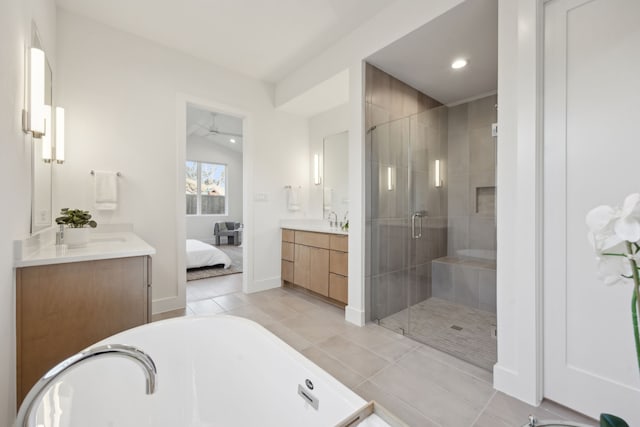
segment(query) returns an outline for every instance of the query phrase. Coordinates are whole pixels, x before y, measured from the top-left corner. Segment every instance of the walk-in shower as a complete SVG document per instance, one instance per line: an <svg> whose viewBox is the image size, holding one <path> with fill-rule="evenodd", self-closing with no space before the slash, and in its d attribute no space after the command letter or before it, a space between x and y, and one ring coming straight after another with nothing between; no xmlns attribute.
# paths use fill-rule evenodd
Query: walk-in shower
<svg viewBox="0 0 640 427"><path fill-rule="evenodd" d="M492 125L497 121L496 94L449 107L435 101L423 103L423 112L371 125L367 133L367 267L371 320L489 370L496 361L496 250L495 195L496 145ZM369 115L376 107L373 103L367 106ZM370 75L383 72L373 69Z"/></svg>

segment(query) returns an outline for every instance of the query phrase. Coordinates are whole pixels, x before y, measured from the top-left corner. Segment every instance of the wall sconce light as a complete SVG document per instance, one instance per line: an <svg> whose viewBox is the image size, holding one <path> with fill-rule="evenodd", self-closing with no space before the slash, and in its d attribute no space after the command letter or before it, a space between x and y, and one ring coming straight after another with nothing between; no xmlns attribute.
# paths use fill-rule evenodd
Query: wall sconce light
<svg viewBox="0 0 640 427"><path fill-rule="evenodd" d="M45 163L51 163L52 159L52 135L51 128L52 124L51 117L51 106L45 104L44 109L44 115L45 127L44 132L41 136L42 142L42 158Z"/></svg>
<svg viewBox="0 0 640 427"><path fill-rule="evenodd" d="M65 136L65 117L64 108L60 107L56 107L56 111L55 116L56 120L55 127L55 155L56 163L60 164L64 163L65 157L64 158Z"/></svg>
<svg viewBox="0 0 640 427"><path fill-rule="evenodd" d="M387 166L387 190L390 191L394 190L395 172L395 168L391 166Z"/></svg>
<svg viewBox="0 0 640 427"><path fill-rule="evenodd" d="M320 185L321 181L320 174L320 163L319 156L318 154L314 154L314 184L316 185Z"/></svg>
<svg viewBox="0 0 640 427"><path fill-rule="evenodd" d="M441 176L440 161L441 160L435 160L435 187L439 188L442 187L443 183Z"/></svg>
<svg viewBox="0 0 640 427"><path fill-rule="evenodd" d="M23 132L30 133L37 138L41 137L45 132L45 54L41 49L34 48L30 48L29 69L29 110L23 110Z"/></svg>

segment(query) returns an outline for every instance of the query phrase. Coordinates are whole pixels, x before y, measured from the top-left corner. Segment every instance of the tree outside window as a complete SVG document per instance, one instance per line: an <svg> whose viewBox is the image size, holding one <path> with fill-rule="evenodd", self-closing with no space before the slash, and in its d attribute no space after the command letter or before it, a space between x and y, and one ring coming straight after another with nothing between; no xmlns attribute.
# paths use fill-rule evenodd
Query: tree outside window
<svg viewBox="0 0 640 427"><path fill-rule="evenodd" d="M187 215L227 215L226 190L226 165L193 161L186 161L186 211Z"/></svg>

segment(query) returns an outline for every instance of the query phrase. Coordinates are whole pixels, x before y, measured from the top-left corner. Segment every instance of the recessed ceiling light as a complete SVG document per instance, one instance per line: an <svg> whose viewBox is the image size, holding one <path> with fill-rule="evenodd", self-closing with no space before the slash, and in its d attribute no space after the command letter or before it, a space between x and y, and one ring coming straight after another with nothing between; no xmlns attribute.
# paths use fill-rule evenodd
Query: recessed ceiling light
<svg viewBox="0 0 640 427"><path fill-rule="evenodd" d="M465 67L468 63L469 62L465 59L457 59L451 63L451 68L456 69L460 69Z"/></svg>
<svg viewBox="0 0 640 427"><path fill-rule="evenodd" d="M232 143L236 143L236 140L232 138L231 140L230 138L230 142Z"/></svg>

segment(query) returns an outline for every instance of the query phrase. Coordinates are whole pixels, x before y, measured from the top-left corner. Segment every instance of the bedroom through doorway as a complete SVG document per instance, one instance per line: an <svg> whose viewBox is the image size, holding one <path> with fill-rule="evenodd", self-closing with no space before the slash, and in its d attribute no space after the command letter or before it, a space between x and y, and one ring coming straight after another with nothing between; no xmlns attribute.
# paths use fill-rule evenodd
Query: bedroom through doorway
<svg viewBox="0 0 640 427"><path fill-rule="evenodd" d="M234 116L210 110L188 103L186 114L186 133L185 193L186 253L187 283L186 290L187 314L212 313L218 305L223 312L223 296L242 290L243 252L242 246L243 230L243 119Z"/></svg>

